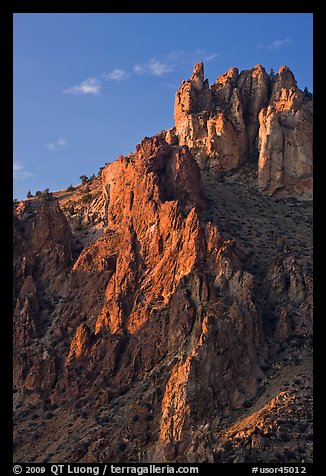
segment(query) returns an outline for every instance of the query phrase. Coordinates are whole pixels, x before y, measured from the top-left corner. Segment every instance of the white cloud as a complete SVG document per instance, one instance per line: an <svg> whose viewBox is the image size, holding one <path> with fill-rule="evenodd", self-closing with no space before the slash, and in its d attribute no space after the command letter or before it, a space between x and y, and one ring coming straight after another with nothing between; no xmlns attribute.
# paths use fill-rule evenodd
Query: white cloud
<svg viewBox="0 0 326 476"><path fill-rule="evenodd" d="M167 56L167 57L170 61L175 62L183 59L185 55L185 52L181 50L172 50Z"/></svg>
<svg viewBox="0 0 326 476"><path fill-rule="evenodd" d="M204 49L196 48L198 49L195 49L194 53L191 58L191 62L197 62L201 61L204 62L208 62L216 58L221 55L215 53L211 53Z"/></svg>
<svg viewBox="0 0 326 476"><path fill-rule="evenodd" d="M155 76L162 77L163 75L173 71L174 69L173 65L168 63L161 62L155 58L152 58L148 63L148 69L149 73Z"/></svg>
<svg viewBox="0 0 326 476"><path fill-rule="evenodd" d="M101 91L101 84L98 79L93 77L94 78L89 78L84 81L78 85L73 86L65 90L64 91L65 94L86 94L99 95Z"/></svg>
<svg viewBox="0 0 326 476"><path fill-rule="evenodd" d="M218 55L214 53L209 55L208 55L204 57L204 61L208 62L214 59L218 56Z"/></svg>
<svg viewBox="0 0 326 476"><path fill-rule="evenodd" d="M134 73L139 75L143 75L145 73L145 69L144 66L137 64L135 64L133 68Z"/></svg>
<svg viewBox="0 0 326 476"><path fill-rule="evenodd" d="M108 80L120 81L125 80L129 77L129 74L125 71L121 69L114 69L112 72L103 74L103 77Z"/></svg>
<svg viewBox="0 0 326 476"><path fill-rule="evenodd" d="M48 144L47 145L48 150L52 151L65 150L67 143L66 139L62 137L53 142L52 142Z"/></svg>
<svg viewBox="0 0 326 476"><path fill-rule="evenodd" d="M170 61L161 61L155 58L153 58L144 64L136 64L132 67L135 74L140 75L148 74L153 76L162 77L166 74L174 71L174 64Z"/></svg>
<svg viewBox="0 0 326 476"><path fill-rule="evenodd" d="M273 50L282 48L288 46L292 46L293 44L293 42L288 38L286 38L282 40L280 39L276 40L268 44L267 45L262 43L258 45L258 48Z"/></svg>
<svg viewBox="0 0 326 476"><path fill-rule="evenodd" d="M32 173L25 170L25 166L20 162L16 161L13 161L13 177L16 179L25 179L30 177L34 175Z"/></svg>

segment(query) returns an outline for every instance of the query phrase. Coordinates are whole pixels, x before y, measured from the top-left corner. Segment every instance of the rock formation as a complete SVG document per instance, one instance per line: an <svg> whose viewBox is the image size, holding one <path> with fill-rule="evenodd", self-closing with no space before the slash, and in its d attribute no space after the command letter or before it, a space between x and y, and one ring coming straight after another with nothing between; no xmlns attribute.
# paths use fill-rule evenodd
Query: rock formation
<svg viewBox="0 0 326 476"><path fill-rule="evenodd" d="M272 202L277 209L267 207L267 225L258 217L257 238L263 234L265 249L261 254L255 236L234 239L227 225L233 223L240 232L245 221L252 227L256 203L250 202L257 192L241 167L252 166L248 156L254 157L271 149L270 138L261 139L264 111L272 107L277 121L307 105L288 73L283 69L272 82L261 66L240 73L233 67L210 88L201 64L197 64L190 80L182 83L176 98L175 115L176 127L141 142L133 153L107 164L90 185L91 200L84 202L83 185L68 193L55 193L52 200L33 198L19 204L14 210L14 358L15 460L19 462L63 461L68 462L204 462L254 460L254 455L243 450L245 434L252 438L255 420L259 422L259 438L265 438L268 432L261 420L263 410L270 412L268 422L270 426L280 389L272 389L274 399L263 402L264 388L277 378L272 368L285 340L288 359L299 359L294 350L299 341L308 359L312 332L312 279L308 264L310 255L303 259L305 247L299 257L276 250L274 241L269 242L271 220L281 216L282 204ZM297 415L296 396L280 393L281 408L289 402L292 414ZM299 184L274 174L272 178L291 194ZM249 195L229 192L240 175L238 187L248 187ZM245 408L260 404L252 421L245 418ZM236 433L239 437L232 451L220 451ZM271 445L268 462L278 462L277 450ZM235 171L223 181L217 180L221 171ZM259 185L267 168L258 171ZM310 414L307 409L306 424L309 433ZM263 195L259 202L276 200ZM243 200L247 215L238 208ZM241 421L232 426L237 414ZM284 201L287 212L291 203ZM29 437L22 436L28 427Z"/></svg>
<svg viewBox="0 0 326 476"><path fill-rule="evenodd" d="M312 98L305 98L303 92L299 90L292 72L283 65L272 79L260 64L249 70L239 72L237 68L232 68L218 79L210 88L204 77L203 63L199 63L195 67L191 78L187 81L183 81L176 95L174 113L176 133L180 145L187 144L201 168L214 172L229 171L235 169L245 160L258 158L258 187L264 193L275 196L294 196L306 199L312 199Z"/></svg>
<svg viewBox="0 0 326 476"><path fill-rule="evenodd" d="M201 168L207 168L218 171L228 171L237 167L246 156L247 150L247 138L239 92L236 86L236 81L239 71L235 68L230 69L227 73L216 80L216 84L209 88L208 80L203 81L204 73L203 64L199 63L195 67L192 76L188 81L184 81L176 94L174 115L176 131L180 145L186 144L190 147Z"/></svg>
<svg viewBox="0 0 326 476"><path fill-rule="evenodd" d="M281 67L274 79L272 92L268 107L261 110L259 114L260 125L259 137L258 183L260 190L270 195L286 196L292 195L307 199L312 199L312 102L311 98L305 98L302 92L298 88L292 72L287 67Z"/></svg>

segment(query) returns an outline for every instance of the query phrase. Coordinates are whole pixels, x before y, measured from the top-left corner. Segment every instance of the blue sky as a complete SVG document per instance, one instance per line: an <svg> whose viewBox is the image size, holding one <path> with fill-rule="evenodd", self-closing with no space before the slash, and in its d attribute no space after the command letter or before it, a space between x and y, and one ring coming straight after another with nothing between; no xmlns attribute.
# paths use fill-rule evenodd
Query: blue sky
<svg viewBox="0 0 326 476"><path fill-rule="evenodd" d="M306 85L312 92L312 14L294 13L287 14L251 13L229 14L214 13L146 14L105 14L28 14L14 14L14 197L24 199L28 190L32 192L49 188L52 192L79 183L79 175L97 173L101 166L116 159L118 155L131 153L144 136L149 136L173 126L173 106L175 93L182 80L188 79L196 62L204 61L205 75L211 83L231 67L236 66L241 70L250 68L260 62L268 72L272 67L276 73L281 64L290 66L302 90Z"/></svg>

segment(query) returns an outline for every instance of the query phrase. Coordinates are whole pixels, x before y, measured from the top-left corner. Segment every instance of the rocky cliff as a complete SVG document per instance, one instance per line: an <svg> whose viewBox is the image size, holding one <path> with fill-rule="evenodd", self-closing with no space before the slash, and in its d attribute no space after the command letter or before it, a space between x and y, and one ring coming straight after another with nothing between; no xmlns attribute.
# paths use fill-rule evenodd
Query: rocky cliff
<svg viewBox="0 0 326 476"><path fill-rule="evenodd" d="M298 345L305 354L305 365L310 365L312 332L311 209L309 201L299 207L296 199L270 197L259 192L267 165L259 170L247 157L262 157L271 147L263 147L263 115L271 106L282 128L283 116L308 107L305 99L282 69L272 82L261 66L240 73L233 67L210 88L204 78L203 66L198 64L189 81L183 82L177 94L175 110L176 128L143 140L133 153L106 165L100 174L87 185L89 195L85 201L84 184L69 192L58 192L49 200L34 198L21 202L14 212L14 444L16 461L45 462L151 462L252 461L262 457L258 451L243 449L252 438L253 421L259 422L260 438L268 448L268 461L311 461L311 447L302 448L311 429L310 387L311 375L305 366L305 396L297 388L297 365L301 361ZM290 456L277 445L269 445L267 425L279 428L278 414L291 414L296 420L300 404L306 425L299 443L295 439L296 425L288 430L293 448ZM292 194L297 183L281 175L282 190ZM227 442L236 434L240 435L234 447ZM256 412L250 420L246 413L251 407ZM277 221L278 235L271 226L272 219ZM271 178L264 189L270 194ZM302 154L294 144L292 154ZM284 394L284 384L294 387ZM265 420L261 418L264 408L269 416ZM291 128L291 134L299 134L299 129Z"/></svg>
<svg viewBox="0 0 326 476"><path fill-rule="evenodd" d="M303 92L297 87L293 73L286 67L282 66L274 77L269 76L260 64L249 70L239 72L237 68L232 68L223 75L217 78L216 82L210 86L204 78L204 66L201 62L195 66L191 79L182 83L176 95L174 113L176 133L180 145L187 144L201 168L216 173L233 170L246 160L258 160L258 186L262 192L275 196L294 196L306 199L312 199L312 98L304 96Z"/></svg>

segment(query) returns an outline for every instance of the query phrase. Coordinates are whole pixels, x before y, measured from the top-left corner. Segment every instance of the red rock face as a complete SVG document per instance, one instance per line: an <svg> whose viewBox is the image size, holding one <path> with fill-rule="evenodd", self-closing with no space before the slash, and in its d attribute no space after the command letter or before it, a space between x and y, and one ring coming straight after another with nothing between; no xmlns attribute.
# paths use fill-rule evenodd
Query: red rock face
<svg viewBox="0 0 326 476"><path fill-rule="evenodd" d="M187 146L171 146L160 136L142 141L135 153L106 166L101 174L107 213L107 227L104 235L82 251L64 284L67 304L62 303L56 333L65 330L71 337L53 345L51 336L44 340L38 339L37 318L38 309L35 295L36 291L31 277L24 283L17 304L17 341L24 345L31 344L32 353L27 352L25 361L17 360L17 387L46 390L54 402L72 399L83 393L89 400L97 392L106 400L105 392L113 388L129 392L151 372L150 388L159 388L161 397L155 399L153 433L158 437L146 450L149 458L154 455L163 461L170 445L182 444L176 455L177 459L185 456L187 436L194 426L216 412L227 414L256 392L257 380L261 374L260 365L265 355L260 315L253 302L251 274L243 272L233 243L223 243L216 225L201 220L200 215L206 204L198 166ZM51 223L58 212L55 203L39 210L42 224ZM28 226L39 234L39 228L28 221ZM66 225L60 223L62 215L58 214L59 226L63 231ZM29 242L37 247L37 240L32 236ZM120 434L114 433L112 444ZM142 437L134 434L136 440Z"/></svg>
<svg viewBox="0 0 326 476"><path fill-rule="evenodd" d="M156 410L161 416L158 423L159 435L152 457L166 460L164 454L171 445L180 444L196 422L207 420L207 408L227 412L240 405L245 398L255 392L257 379L261 373L259 365L264 356L260 316L252 301L252 281L248 273L243 273L232 244L223 244L218 231L211 223L201 223L198 214L204 205L204 196L197 164L185 146L173 148L158 137L141 142L135 154L120 158L103 170L102 179L107 202L108 224L105 241L110 254L107 259L112 265L112 274L105 290L105 302L95 324L95 343L90 351L85 346L85 354L92 356L100 347L103 334L112 342L113 336L129 336L129 345L120 360L119 370L114 379L120 385L127 385L132 380L154 370L159 360L165 371L166 386L162 383L163 400ZM79 355L84 342L79 327L70 348L70 355ZM88 269L84 250L74 267L74 272ZM220 379L232 355L239 362L236 367L231 366L227 376ZM235 357L233 345L241 339L244 345L238 348L239 358ZM105 370L114 373L117 363L116 358L110 358L111 368ZM226 312L222 303L229 298L233 303ZM195 403L205 399L205 406ZM185 448L177 453L181 459ZM227 388L232 380L232 391ZM212 357L221 354L219 358Z"/></svg>

